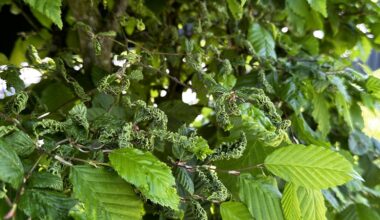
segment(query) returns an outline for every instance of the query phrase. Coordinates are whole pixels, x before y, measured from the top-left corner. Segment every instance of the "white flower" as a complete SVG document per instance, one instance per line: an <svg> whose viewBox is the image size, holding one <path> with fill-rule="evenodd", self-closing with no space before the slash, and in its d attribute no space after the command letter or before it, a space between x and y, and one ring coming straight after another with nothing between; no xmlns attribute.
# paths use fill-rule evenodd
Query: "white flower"
<svg viewBox="0 0 380 220"><path fill-rule="evenodd" d="M0 78L0 99L4 99L6 95L7 90L6 90L7 88L6 81Z"/></svg>
<svg viewBox="0 0 380 220"><path fill-rule="evenodd" d="M27 68L22 68L20 71L21 73L19 77L24 83L25 87L29 87L32 84L36 84L40 82L41 80L42 74L40 71L33 68L25 67Z"/></svg>
<svg viewBox="0 0 380 220"><path fill-rule="evenodd" d="M38 147L42 147L43 144L44 146L44 141L42 138L41 140L37 140L37 144L36 142L37 146Z"/></svg>
<svg viewBox="0 0 380 220"><path fill-rule="evenodd" d="M7 90L7 85L6 81L0 78L0 99L4 99L5 97L14 95L15 93L15 89L14 87L10 87L10 90Z"/></svg>
<svg viewBox="0 0 380 220"><path fill-rule="evenodd" d="M187 89L186 91L182 93L182 101L187 104L192 105L196 104L200 101L197 98L197 94L191 89Z"/></svg>
<svg viewBox="0 0 380 220"><path fill-rule="evenodd" d="M121 67L123 67L124 63L125 65L126 59L117 59L120 57L116 55L114 56L112 61L113 65Z"/></svg>

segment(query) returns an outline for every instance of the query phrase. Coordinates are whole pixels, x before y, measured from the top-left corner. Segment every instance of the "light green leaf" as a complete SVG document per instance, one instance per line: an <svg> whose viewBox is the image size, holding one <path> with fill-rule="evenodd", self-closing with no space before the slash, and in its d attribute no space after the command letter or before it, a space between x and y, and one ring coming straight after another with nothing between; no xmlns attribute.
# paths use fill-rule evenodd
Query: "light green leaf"
<svg viewBox="0 0 380 220"><path fill-rule="evenodd" d="M276 58L275 46L275 42L273 37L270 32L263 27L259 24L257 23L253 23L248 30L248 33L247 38L252 44L254 48L259 56Z"/></svg>
<svg viewBox="0 0 380 220"><path fill-rule="evenodd" d="M61 0L24 0L25 2L29 4L31 8L41 13L47 17L48 18L61 29L62 29L63 25L61 18L61 4L62 4Z"/></svg>
<svg viewBox="0 0 380 220"><path fill-rule="evenodd" d="M326 219L325 215L326 209L323 196L320 190L309 189L299 186L297 186L291 183L287 183L285 187L284 194L282 200L282 205L286 219L291 220L322 220Z"/></svg>
<svg viewBox="0 0 380 220"><path fill-rule="evenodd" d="M328 101L327 101L322 93L315 93L313 99L312 98L313 108L312 115L314 119L318 124L318 129L322 134L324 137L329 133L331 128L330 121L330 117L329 106Z"/></svg>
<svg viewBox="0 0 380 220"><path fill-rule="evenodd" d="M314 189L323 189L343 184L347 182L353 178L355 174L352 165L344 157L337 153L325 148L312 145L307 147L302 145L289 145L291 146L284 147L277 150L268 156L265 160L264 164L271 172L285 180L304 187Z"/></svg>
<svg viewBox="0 0 380 220"><path fill-rule="evenodd" d="M220 208L220 212L223 220L253 220L253 218L249 212L247 208L243 203L239 202L235 202L229 201L230 202L225 202L221 204Z"/></svg>
<svg viewBox="0 0 380 220"><path fill-rule="evenodd" d="M243 7L246 1L247 0L227 0L228 7L231 13L236 20L240 20L242 18L243 14Z"/></svg>
<svg viewBox="0 0 380 220"><path fill-rule="evenodd" d="M269 219L271 220L284 219L283 216L280 203L280 199L281 195L277 188L277 183L273 177L263 177L258 179L254 178L249 174L242 174L239 178L239 196L241 200L247 207L252 216L257 220L264 220Z"/></svg>
<svg viewBox="0 0 380 220"><path fill-rule="evenodd" d="M368 92L370 94L378 99L380 99L380 79L374 76L369 76L367 80L365 85Z"/></svg>
<svg viewBox="0 0 380 220"><path fill-rule="evenodd" d="M86 212L88 219L112 219L114 220L118 219L122 220L127 219L141 219L144 214L143 203L136 195L132 187L122 179L112 172L110 172L102 168L94 168L87 166L74 166L71 170L70 177L73 187L74 197L78 199L85 204Z"/></svg>
<svg viewBox="0 0 380 220"><path fill-rule="evenodd" d="M283 195L281 202L285 218L285 219L290 220L300 220L302 219L300 206L299 201L297 194L297 188L294 184L290 183L287 183L284 190Z"/></svg>
<svg viewBox="0 0 380 220"><path fill-rule="evenodd" d="M35 189L30 189L25 191L20 200L19 207L22 211L23 210L25 214L33 218L38 219L54 220L57 219L65 219L68 214L70 209L76 204L75 200L66 196L62 193L58 193L54 192Z"/></svg>
<svg viewBox="0 0 380 220"><path fill-rule="evenodd" d="M320 13L325 17L327 17L327 9L326 0L307 0L310 5L312 9Z"/></svg>
<svg viewBox="0 0 380 220"><path fill-rule="evenodd" d="M0 140L0 180L11 184L14 189L18 188L21 183L23 179L24 169L22 164L19 158L16 153L12 148L12 147L2 140Z"/></svg>
<svg viewBox="0 0 380 220"><path fill-rule="evenodd" d="M177 194L176 189L172 186L175 186L175 180L171 172L171 169L166 164L162 162L149 152L144 152L138 149L126 148L115 150L109 155L109 157L111 164L121 177L138 188L143 194L147 198L163 206L169 207L175 210L178 210L179 202L179 197Z"/></svg>

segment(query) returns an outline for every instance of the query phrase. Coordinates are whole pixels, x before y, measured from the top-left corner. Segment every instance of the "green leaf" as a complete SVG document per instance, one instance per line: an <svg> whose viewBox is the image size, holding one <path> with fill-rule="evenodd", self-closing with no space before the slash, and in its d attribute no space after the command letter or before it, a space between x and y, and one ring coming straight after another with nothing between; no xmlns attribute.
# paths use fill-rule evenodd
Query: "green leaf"
<svg viewBox="0 0 380 220"><path fill-rule="evenodd" d="M315 93L313 99L312 98L313 108L312 115L314 119L318 124L318 130L321 132L324 137L329 133L331 128L330 121L329 103L326 99L323 94L319 93Z"/></svg>
<svg viewBox="0 0 380 220"><path fill-rule="evenodd" d="M231 13L236 20L240 20L242 18L243 14L243 7L246 1L247 0L227 0L228 7Z"/></svg>
<svg viewBox="0 0 380 220"><path fill-rule="evenodd" d="M109 157L111 164L121 177L138 188L143 194L146 197L154 202L159 203L160 205L169 207L175 210L178 210L179 202L179 197L174 186L175 186L175 180L171 172L171 169L167 165L156 158L153 154L136 149L126 148L115 150L109 155Z"/></svg>
<svg viewBox="0 0 380 220"><path fill-rule="evenodd" d="M374 76L369 76L367 80L365 85L368 92L370 94L378 99L380 99L380 79Z"/></svg>
<svg viewBox="0 0 380 220"><path fill-rule="evenodd" d="M273 37L270 32L263 27L259 24L257 23L253 23L248 30L248 33L247 38L252 44L258 55L264 57L269 57L276 58L275 46L275 42Z"/></svg>
<svg viewBox="0 0 380 220"><path fill-rule="evenodd" d="M343 94L339 92L337 92L335 96L335 102L338 113L342 116L344 120L352 131L353 128L353 124L350 112L350 103L347 102Z"/></svg>
<svg viewBox="0 0 380 220"><path fill-rule="evenodd" d="M4 140L19 156L23 157L27 156L33 152L35 148L35 145L33 141L25 132L21 131L16 131L11 134L5 137Z"/></svg>
<svg viewBox="0 0 380 220"><path fill-rule="evenodd" d="M349 206L340 213L338 214L336 219L351 220L376 220L380 219L380 214L375 211L377 209L374 209L363 204L353 204Z"/></svg>
<svg viewBox="0 0 380 220"><path fill-rule="evenodd" d="M87 166L74 166L71 170L70 177L73 187L74 198L77 198L85 204L88 219L118 219L122 220L127 219L141 219L144 214L143 203L136 195L132 187L114 173L101 168L94 168Z"/></svg>
<svg viewBox="0 0 380 220"><path fill-rule="evenodd" d="M309 15L309 7L306 1L304 0L286 0L286 6L288 10L290 9L291 11L299 16L304 17L302 18L307 18Z"/></svg>
<svg viewBox="0 0 380 220"><path fill-rule="evenodd" d="M24 169L22 164L17 154L12 148L12 147L2 140L0 140L0 180L11 184L14 189L15 187L15 189L19 187L23 179Z"/></svg>
<svg viewBox="0 0 380 220"><path fill-rule="evenodd" d="M221 204L220 208L220 212L223 220L253 220L253 218L249 212L247 208L243 203L239 202L235 202L229 201L231 202L225 202Z"/></svg>
<svg viewBox="0 0 380 220"><path fill-rule="evenodd" d="M359 131L355 130L350 135L348 141L349 148L352 153L358 155L363 155L368 152L368 150L373 146L372 141L368 136L363 133Z"/></svg>
<svg viewBox="0 0 380 220"><path fill-rule="evenodd" d="M324 202L324 198L320 190L309 189L299 186L297 186L291 183L287 183L284 192L282 200L282 205L286 219L293 220L302 220L300 219L309 220L321 220L326 219L325 215L326 209Z"/></svg>
<svg viewBox="0 0 380 220"><path fill-rule="evenodd" d="M258 179L254 178L249 174L242 174L239 178L239 196L241 200L247 207L252 216L257 220L272 219L270 220L284 219L281 208L280 201L281 194L278 190L276 180L272 177L263 177Z"/></svg>
<svg viewBox="0 0 380 220"><path fill-rule="evenodd" d="M284 147L277 150L268 156L265 160L264 164L271 172L285 180L304 187L314 189L323 189L343 184L347 182L353 178L355 174L352 165L344 157L337 153L325 148L312 145L307 147L302 145L289 145L291 146Z"/></svg>
<svg viewBox="0 0 380 220"><path fill-rule="evenodd" d="M285 219L290 220L298 220L302 219L302 216L299 201L297 194L297 188L294 184L290 183L287 183L284 190L283 195L281 202L285 218Z"/></svg>
<svg viewBox="0 0 380 220"><path fill-rule="evenodd" d="M27 215L33 218L38 219L47 219L51 220L60 219L66 219L70 209L77 203L73 198L69 198L63 194L54 192L35 189L30 189L25 191L20 200L18 207Z"/></svg>
<svg viewBox="0 0 380 220"><path fill-rule="evenodd" d="M194 184L192 179L190 175L186 169L182 167L178 167L175 172L178 183L183 186L183 188L187 191L192 195L194 194Z"/></svg>
<svg viewBox="0 0 380 220"><path fill-rule="evenodd" d="M320 13L325 17L327 17L327 9L326 0L307 0L307 1L310 5L312 9Z"/></svg>
<svg viewBox="0 0 380 220"><path fill-rule="evenodd" d="M41 13L47 17L48 18L61 29L62 29L63 25L61 18L61 4L62 4L61 0L23 0L31 6L31 8Z"/></svg>
<svg viewBox="0 0 380 220"><path fill-rule="evenodd" d="M30 178L28 182L28 186L35 188L49 188L54 190L61 191L63 190L63 182L62 178L58 176L51 173L44 171L46 172L34 172Z"/></svg>

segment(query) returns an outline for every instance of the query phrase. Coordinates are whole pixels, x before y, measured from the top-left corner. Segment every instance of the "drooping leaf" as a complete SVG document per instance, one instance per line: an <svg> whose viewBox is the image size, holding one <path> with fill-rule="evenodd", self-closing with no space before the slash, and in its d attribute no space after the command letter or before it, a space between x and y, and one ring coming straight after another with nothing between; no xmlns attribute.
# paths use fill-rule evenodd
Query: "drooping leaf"
<svg viewBox="0 0 380 220"><path fill-rule="evenodd" d="M227 0L228 7L231 13L236 20L240 20L242 18L243 14L243 7L246 1L247 0Z"/></svg>
<svg viewBox="0 0 380 220"><path fill-rule="evenodd" d="M271 220L284 219L280 203L281 194L278 190L276 181L273 177L269 177L255 178L248 174L242 174L239 178L239 196L241 200L247 207L249 211L254 218L258 220L271 219Z"/></svg>
<svg viewBox="0 0 380 220"><path fill-rule="evenodd" d="M353 129L353 124L352 119L350 113L350 103L347 102L343 94L339 92L337 92L335 98L336 105L338 112L343 118L345 122L346 122L350 129Z"/></svg>
<svg viewBox="0 0 380 220"><path fill-rule="evenodd" d="M62 29L63 25L61 18L61 4L62 4L61 0L23 0L30 5L30 7L46 16L48 18L61 29Z"/></svg>
<svg viewBox="0 0 380 220"><path fill-rule="evenodd" d="M323 196L320 190L310 189L305 188L301 186L297 186L291 183L287 183L284 192L282 200L282 205L286 219L293 220L321 220L326 219L325 215L326 209Z"/></svg>
<svg viewBox="0 0 380 220"><path fill-rule="evenodd" d="M325 136L328 134L331 128L330 121L330 114L329 109L328 102L321 93L315 93L313 100L312 99L313 104L313 108L312 115L314 119L318 124L318 130Z"/></svg>
<svg viewBox="0 0 380 220"><path fill-rule="evenodd" d="M101 168L94 168L87 166L74 166L71 170L70 177L73 187L74 197L78 199L85 204L87 219L141 219L144 214L143 203L136 195L132 187L122 179L114 173Z"/></svg>
<svg viewBox="0 0 380 220"><path fill-rule="evenodd" d="M171 172L171 170L166 164L162 162L149 152L144 152L138 149L126 148L115 150L109 155L111 164L121 177L138 188L143 194L147 198L163 206L169 207L175 210L178 210L179 200L176 190L173 186L175 186L175 180ZM139 170L139 172L135 171Z"/></svg>
<svg viewBox="0 0 380 220"><path fill-rule="evenodd" d="M349 181L355 176L353 168L349 161L347 161L344 157L337 153L325 148L312 145L308 146L298 145L289 145L291 146L284 147L277 150L268 156L265 160L264 164L274 174L292 183L312 189L323 189L343 184Z"/></svg>
<svg viewBox="0 0 380 220"><path fill-rule="evenodd" d="M229 201L230 202L225 202L221 204L220 208L220 212L223 220L253 220L253 218L249 212L247 208L243 203L239 202L235 202Z"/></svg>
<svg viewBox="0 0 380 220"><path fill-rule="evenodd" d="M36 189L30 189L25 191L25 192L21 197L19 204L19 208L28 216L38 219L42 218L43 219L53 220L58 219L66 219L69 211L77 202L73 199L68 197L62 193L57 193L55 192Z"/></svg>
<svg viewBox="0 0 380 220"><path fill-rule="evenodd" d="M258 55L263 57L267 57L276 58L275 46L275 42L270 32L259 24L257 23L253 23L248 30L248 33L247 37L250 42L251 42Z"/></svg>
<svg viewBox="0 0 380 220"><path fill-rule="evenodd" d="M24 170L23 166L17 154L12 148L9 144L0 139L0 180L11 184L13 188L18 188L22 181L23 180Z"/></svg>

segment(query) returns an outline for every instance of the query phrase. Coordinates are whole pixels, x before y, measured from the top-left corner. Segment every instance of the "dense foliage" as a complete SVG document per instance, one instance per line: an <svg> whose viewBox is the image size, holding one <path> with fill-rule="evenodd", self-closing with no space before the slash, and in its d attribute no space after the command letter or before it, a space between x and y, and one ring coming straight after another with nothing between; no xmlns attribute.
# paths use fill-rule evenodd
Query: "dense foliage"
<svg viewBox="0 0 380 220"><path fill-rule="evenodd" d="M380 219L380 141L364 132L363 110L377 111L380 99L380 77L361 63L361 72L353 68L353 62L365 62L372 48L380 48L380 2L368 0L168 0L0 0L0 9L23 17L32 30L19 35L10 54L0 54L0 214L6 219L212 219L302 220L343 219L363 220Z"/></svg>

